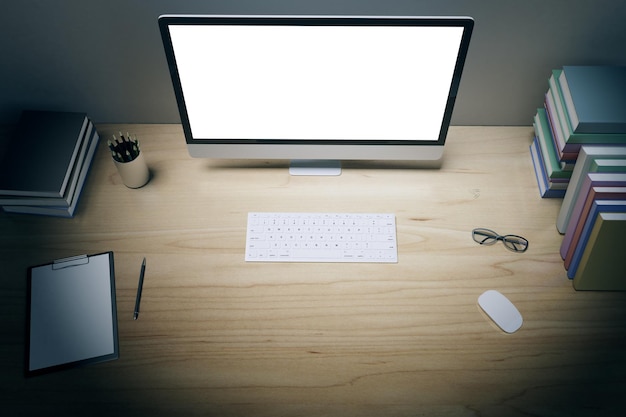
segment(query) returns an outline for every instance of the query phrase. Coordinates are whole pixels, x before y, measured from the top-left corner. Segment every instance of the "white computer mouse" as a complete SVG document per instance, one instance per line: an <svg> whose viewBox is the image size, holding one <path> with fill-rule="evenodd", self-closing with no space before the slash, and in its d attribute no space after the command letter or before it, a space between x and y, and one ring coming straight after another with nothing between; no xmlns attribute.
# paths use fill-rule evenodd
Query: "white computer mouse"
<svg viewBox="0 0 626 417"><path fill-rule="evenodd" d="M499 292L495 290L487 290L478 299L478 303L482 310L504 331L508 333L513 333L521 327L523 322L523 318L518 310L509 299Z"/></svg>

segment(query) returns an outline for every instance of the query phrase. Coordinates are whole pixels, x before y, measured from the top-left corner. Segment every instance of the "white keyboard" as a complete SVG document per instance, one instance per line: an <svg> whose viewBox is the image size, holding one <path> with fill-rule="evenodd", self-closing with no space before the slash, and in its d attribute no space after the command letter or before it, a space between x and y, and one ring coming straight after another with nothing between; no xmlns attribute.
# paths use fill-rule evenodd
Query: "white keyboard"
<svg viewBox="0 0 626 417"><path fill-rule="evenodd" d="M394 214L372 213L273 213L251 212L248 216L246 241L245 260L251 262L350 262L397 263L396 223Z"/></svg>

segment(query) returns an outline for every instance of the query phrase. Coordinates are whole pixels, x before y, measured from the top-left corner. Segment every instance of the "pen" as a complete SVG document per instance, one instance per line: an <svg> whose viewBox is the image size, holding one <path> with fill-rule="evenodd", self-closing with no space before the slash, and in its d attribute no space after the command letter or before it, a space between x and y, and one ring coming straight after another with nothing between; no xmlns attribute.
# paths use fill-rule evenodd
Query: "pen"
<svg viewBox="0 0 626 417"><path fill-rule="evenodd" d="M134 320L137 320L139 313L139 309L142 291L144 277L145 273L146 263L146 258L144 257L142 262L139 280L137 293L135 306L134 313Z"/></svg>

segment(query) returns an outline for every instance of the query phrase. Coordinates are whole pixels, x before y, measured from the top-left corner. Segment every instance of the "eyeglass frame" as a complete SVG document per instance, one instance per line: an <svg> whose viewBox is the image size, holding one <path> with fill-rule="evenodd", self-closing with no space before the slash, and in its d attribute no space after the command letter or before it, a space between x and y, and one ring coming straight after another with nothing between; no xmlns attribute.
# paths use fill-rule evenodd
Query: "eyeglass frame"
<svg viewBox="0 0 626 417"><path fill-rule="evenodd" d="M529 243L527 239L521 236L517 235L510 234L504 235L500 235L496 232L490 229L484 228L476 228L472 230L472 236L473 240L481 245L493 245L498 241L502 241L505 247L510 251L519 253L524 252L528 249ZM476 237L478 231L484 231L493 234L493 236L481 235L486 237L481 241L477 240ZM515 238L525 244L524 249L517 249L514 242L506 238Z"/></svg>

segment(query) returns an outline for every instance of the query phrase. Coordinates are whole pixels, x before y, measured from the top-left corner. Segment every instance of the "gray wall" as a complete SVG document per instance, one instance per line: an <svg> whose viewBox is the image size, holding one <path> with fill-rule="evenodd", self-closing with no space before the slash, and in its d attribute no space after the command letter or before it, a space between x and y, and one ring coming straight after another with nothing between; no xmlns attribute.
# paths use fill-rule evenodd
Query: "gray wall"
<svg viewBox="0 0 626 417"><path fill-rule="evenodd" d="M530 125L537 106L541 106L551 69L567 65L594 64L626 64L626 2L622 0L446 0L151 0L4 0L0 10L0 123L14 123L23 108L77 111L86 111L95 122L178 123L179 119L157 25L157 15L169 13L326 14L443 15L470 15L477 21L452 122L457 125Z"/></svg>

